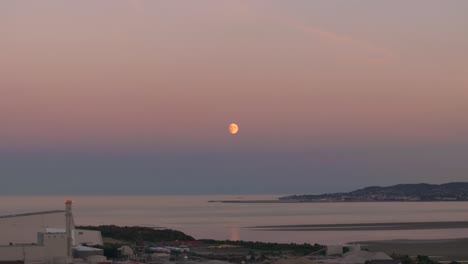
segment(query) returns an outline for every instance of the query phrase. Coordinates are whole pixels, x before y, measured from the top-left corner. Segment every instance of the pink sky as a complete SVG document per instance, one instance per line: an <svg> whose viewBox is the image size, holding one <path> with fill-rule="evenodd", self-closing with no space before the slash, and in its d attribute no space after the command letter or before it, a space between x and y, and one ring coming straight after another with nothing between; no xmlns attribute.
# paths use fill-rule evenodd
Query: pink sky
<svg viewBox="0 0 468 264"><path fill-rule="evenodd" d="M198 1L90 0L71 1L53 0L1 0L0 8L0 194L55 194L268 193L315 193L351 190L358 187L414 182L433 182L465 181L468 174L468 32L468 0L402 0L383 1L277 0L259 1L224 0ZM239 124L240 132L233 137L226 129L232 121Z"/></svg>
<svg viewBox="0 0 468 264"><path fill-rule="evenodd" d="M81 146L91 145L116 146L140 145L171 146L228 146L227 125L236 121L240 126L239 143L248 146L265 146L292 147L307 144L366 142L456 142L465 139L468 128L468 42L466 9L468 4L463 1L440 2L436 1L397 1L377 4L372 1L341 3L298 1L291 2L271 1L133 1L1 1L0 8L0 146L14 147Z"/></svg>

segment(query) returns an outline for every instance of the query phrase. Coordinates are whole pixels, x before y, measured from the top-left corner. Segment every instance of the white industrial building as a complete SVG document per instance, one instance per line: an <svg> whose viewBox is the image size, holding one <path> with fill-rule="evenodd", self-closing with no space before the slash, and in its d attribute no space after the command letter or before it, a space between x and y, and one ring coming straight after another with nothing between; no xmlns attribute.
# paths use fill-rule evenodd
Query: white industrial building
<svg viewBox="0 0 468 264"><path fill-rule="evenodd" d="M71 207L73 202L65 200L66 210L48 211L13 215L0 216L0 261L20 261L25 263L44 264L61 264L73 262L73 251L80 251L80 244L95 245L103 245L101 233L97 231L75 229Z"/></svg>
<svg viewBox="0 0 468 264"><path fill-rule="evenodd" d="M364 264L369 261L374 261L382 263L392 263L392 258L383 252L372 252L361 250L359 246L353 245L346 245L342 246L328 246L327 255L329 257L319 260L318 263L327 264ZM344 253L340 253L340 249L347 248L351 251Z"/></svg>

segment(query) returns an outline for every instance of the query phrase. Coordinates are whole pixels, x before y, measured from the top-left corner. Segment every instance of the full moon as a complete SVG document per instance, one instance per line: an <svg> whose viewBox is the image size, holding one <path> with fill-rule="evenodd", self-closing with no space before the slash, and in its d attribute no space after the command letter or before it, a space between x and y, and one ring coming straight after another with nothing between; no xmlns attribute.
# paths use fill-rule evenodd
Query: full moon
<svg viewBox="0 0 468 264"><path fill-rule="evenodd" d="M238 133L239 129L238 125L234 123L231 123L228 128L229 129L229 133L233 135Z"/></svg>

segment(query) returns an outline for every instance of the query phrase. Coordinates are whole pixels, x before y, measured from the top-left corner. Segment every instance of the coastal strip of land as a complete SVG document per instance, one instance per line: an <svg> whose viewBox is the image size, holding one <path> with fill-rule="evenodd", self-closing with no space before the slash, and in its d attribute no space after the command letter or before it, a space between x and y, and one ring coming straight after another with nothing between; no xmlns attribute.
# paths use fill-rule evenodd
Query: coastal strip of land
<svg viewBox="0 0 468 264"><path fill-rule="evenodd" d="M452 182L443 184L428 184L424 183L418 184L399 184L385 187L375 186L367 187L349 192L314 194L292 195L278 197L278 199L262 200L238 200L210 201L210 202L233 203L298 203L349 202L468 202L468 182Z"/></svg>
<svg viewBox="0 0 468 264"><path fill-rule="evenodd" d="M417 203L432 202L452 202L450 203L457 202L467 202L468 200L402 200L344 200L306 200L284 199L279 199L275 200L274 199L270 200L209 200L208 203L224 203L255 204L276 204L307 203L361 203L392 202L396 203L399 202Z"/></svg>
<svg viewBox="0 0 468 264"><path fill-rule="evenodd" d="M278 200L271 199L273 200L211 200L207 202L212 203L297 203L301 201L293 200L282 200L276 199Z"/></svg>
<svg viewBox="0 0 468 264"><path fill-rule="evenodd" d="M272 199L270 200L209 200L208 203L229 203L250 204L248 203L255 204L263 204L267 203L274 204L306 203L353 203L360 202L358 203L365 202L448 202L446 201L415 201L393 200L384 201L366 200L306 200L284 199ZM449 201L452 202L458 202L456 201Z"/></svg>
<svg viewBox="0 0 468 264"><path fill-rule="evenodd" d="M373 231L396 230L418 230L441 229L463 229L468 228L468 221L446 221L444 222L400 222L378 223L366 223L344 224L322 224L300 225L282 225L260 226L247 227L252 230L265 231Z"/></svg>

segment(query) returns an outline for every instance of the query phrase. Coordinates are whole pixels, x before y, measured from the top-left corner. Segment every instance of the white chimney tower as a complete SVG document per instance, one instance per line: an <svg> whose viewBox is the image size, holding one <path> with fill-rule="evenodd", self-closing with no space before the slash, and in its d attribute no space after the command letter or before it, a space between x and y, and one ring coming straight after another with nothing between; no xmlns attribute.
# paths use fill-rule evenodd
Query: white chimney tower
<svg viewBox="0 0 468 264"><path fill-rule="evenodd" d="M71 200L65 200L65 205L66 211L65 209L66 223L66 227L67 247L67 256L72 259L73 257L72 249L73 245L73 229L72 231L73 225L72 207L73 201Z"/></svg>

